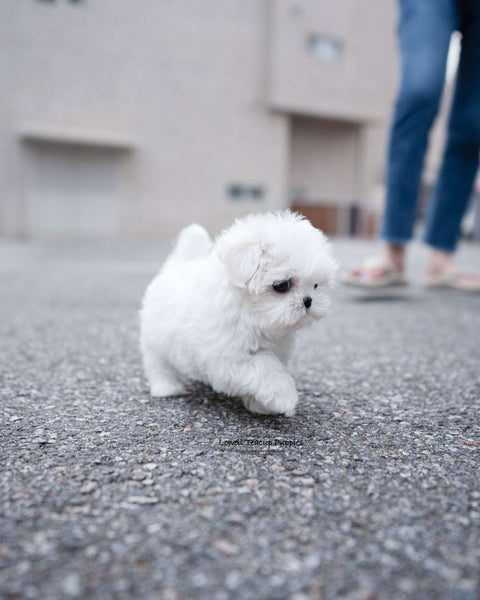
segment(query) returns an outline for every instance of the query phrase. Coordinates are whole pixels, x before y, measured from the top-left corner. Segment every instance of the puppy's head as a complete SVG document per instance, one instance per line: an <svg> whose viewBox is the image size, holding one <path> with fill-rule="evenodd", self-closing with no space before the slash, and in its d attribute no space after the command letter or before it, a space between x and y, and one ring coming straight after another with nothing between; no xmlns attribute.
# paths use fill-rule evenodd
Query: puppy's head
<svg viewBox="0 0 480 600"><path fill-rule="evenodd" d="M329 304L328 290L334 285L337 268L326 237L307 220L295 213L284 211L250 216L238 220L218 238L215 250L224 264L229 284L238 290L252 320L261 330L280 333L304 326L326 314Z"/></svg>

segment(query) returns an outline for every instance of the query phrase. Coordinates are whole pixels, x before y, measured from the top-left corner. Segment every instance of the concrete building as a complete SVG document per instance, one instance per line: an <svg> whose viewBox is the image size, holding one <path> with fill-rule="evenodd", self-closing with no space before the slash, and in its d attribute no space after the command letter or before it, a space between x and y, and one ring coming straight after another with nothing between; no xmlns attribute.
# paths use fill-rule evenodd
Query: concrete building
<svg viewBox="0 0 480 600"><path fill-rule="evenodd" d="M368 231L370 218L381 209L384 140L396 81L395 0L141 0L3 0L0 4L0 54L6 68L0 70L0 233L12 236L41 237L170 235L187 223L197 220L214 232L245 212L297 206L329 232Z"/></svg>

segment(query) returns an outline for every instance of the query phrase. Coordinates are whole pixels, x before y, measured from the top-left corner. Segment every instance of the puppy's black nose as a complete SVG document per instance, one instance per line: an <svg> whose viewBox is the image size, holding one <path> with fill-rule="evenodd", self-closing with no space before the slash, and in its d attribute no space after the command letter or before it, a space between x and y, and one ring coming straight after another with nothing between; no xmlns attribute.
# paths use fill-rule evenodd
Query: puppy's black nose
<svg viewBox="0 0 480 600"><path fill-rule="evenodd" d="M312 298L309 296L303 298L303 303L304 305L307 309L310 308L310 307L312 303Z"/></svg>

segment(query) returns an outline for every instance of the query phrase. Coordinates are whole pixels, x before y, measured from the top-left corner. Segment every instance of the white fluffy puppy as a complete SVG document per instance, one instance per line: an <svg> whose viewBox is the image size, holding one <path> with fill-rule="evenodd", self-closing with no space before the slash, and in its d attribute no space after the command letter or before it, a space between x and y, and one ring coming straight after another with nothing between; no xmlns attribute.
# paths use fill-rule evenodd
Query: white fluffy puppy
<svg viewBox="0 0 480 600"><path fill-rule="evenodd" d="M199 380L212 386L215 391L234 396L240 396L248 409L255 413L293 415L298 399L294 381L285 369L295 331L324 316L329 306L328 289L333 285L337 268L325 236L307 220L295 213L285 212L258 214L239 219L213 242L201 226L194 224L181 231L175 248L145 292L141 314L141 348L145 372L152 395L157 397L180 395L184 392L183 382L187 379Z"/></svg>

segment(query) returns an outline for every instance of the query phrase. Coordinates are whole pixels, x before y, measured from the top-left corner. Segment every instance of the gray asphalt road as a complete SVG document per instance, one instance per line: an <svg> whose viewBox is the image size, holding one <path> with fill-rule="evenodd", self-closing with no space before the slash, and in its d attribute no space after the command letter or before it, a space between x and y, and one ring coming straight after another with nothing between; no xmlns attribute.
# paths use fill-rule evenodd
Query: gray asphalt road
<svg viewBox="0 0 480 600"><path fill-rule="evenodd" d="M300 340L292 367L302 397L294 419L252 416L234 399L218 397L208 389L192 384L189 397L164 401L150 399L142 375L137 346L137 310L142 292L165 252L167 244L146 244L26 246L3 243L0 248L1 300L0 308L1 414L0 447L0 596L7 599L26 598L259 599L394 599L401 598L471 600L480 597L480 417L480 299L453 292L426 292L416 284L400 292L373 296L338 288L331 317ZM337 242L336 253L348 263L373 251L367 243ZM426 255L417 246L411 258L412 274L417 278ZM463 260L480 268L480 248L472 246L463 253Z"/></svg>

